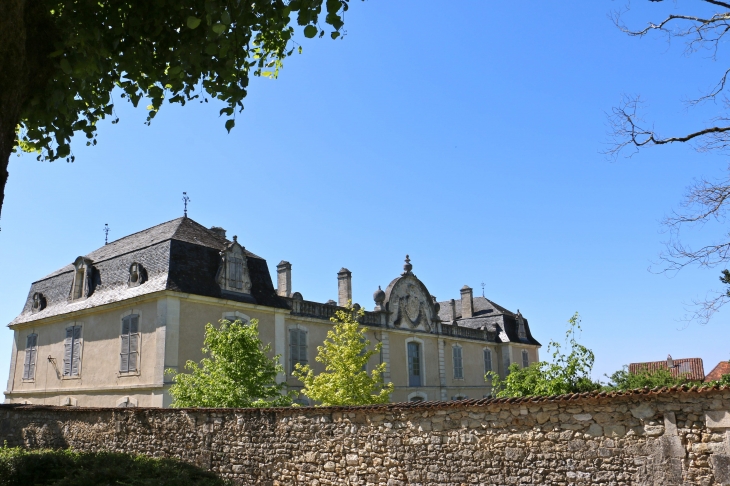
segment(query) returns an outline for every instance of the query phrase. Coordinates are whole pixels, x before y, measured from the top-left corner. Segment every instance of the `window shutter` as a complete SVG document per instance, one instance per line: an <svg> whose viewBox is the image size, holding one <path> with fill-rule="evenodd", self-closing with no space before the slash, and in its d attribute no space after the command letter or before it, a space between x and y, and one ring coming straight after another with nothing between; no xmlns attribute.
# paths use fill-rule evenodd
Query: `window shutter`
<svg viewBox="0 0 730 486"><path fill-rule="evenodd" d="M81 326L73 326L73 340L72 359L71 372L72 376L78 376L80 372L81 340L80 342L81 334Z"/></svg>
<svg viewBox="0 0 730 486"><path fill-rule="evenodd" d="M120 367L120 372L129 372L129 341L130 337L128 333L126 334L122 334L121 339Z"/></svg>
<svg viewBox="0 0 730 486"><path fill-rule="evenodd" d="M139 339L140 337L138 333L129 335L129 347L128 370L131 372L136 372L137 370L138 355L139 349Z"/></svg>
<svg viewBox="0 0 730 486"><path fill-rule="evenodd" d="M31 342L29 351L30 355L29 372L28 379L34 379L35 372L35 368L37 357L37 334L32 334L34 335L29 336Z"/></svg>
<svg viewBox="0 0 730 486"><path fill-rule="evenodd" d="M139 316L137 315L132 315L130 321L130 334L134 334L138 333L139 323Z"/></svg>
<svg viewBox="0 0 730 486"><path fill-rule="evenodd" d="M63 374L65 376L71 376L72 345L73 347L73 327L66 328L66 336L64 342L64 354L63 365L64 363Z"/></svg>
<svg viewBox="0 0 730 486"><path fill-rule="evenodd" d="M462 379L463 377L462 347L456 345L453 349L453 355L454 377L456 379Z"/></svg>
<svg viewBox="0 0 730 486"><path fill-rule="evenodd" d="M522 353L522 359L523 363L522 364L523 368L525 368L529 366L529 359L528 352L525 350L523 350Z"/></svg>
<svg viewBox="0 0 730 486"><path fill-rule="evenodd" d="M129 334L130 322L129 316L123 318L122 323L122 335L124 335Z"/></svg>
<svg viewBox="0 0 730 486"><path fill-rule="evenodd" d="M299 331L300 335L299 338L300 354L299 359L302 364L308 364L307 353L307 335L306 331L301 330Z"/></svg>
<svg viewBox="0 0 730 486"><path fill-rule="evenodd" d="M492 371L492 355L491 350L487 349L484 349L484 365L485 373L488 372Z"/></svg>
<svg viewBox="0 0 730 486"><path fill-rule="evenodd" d="M24 364L23 379L26 380L31 379L30 369L32 356L31 357L32 347L32 335L27 337Z"/></svg>

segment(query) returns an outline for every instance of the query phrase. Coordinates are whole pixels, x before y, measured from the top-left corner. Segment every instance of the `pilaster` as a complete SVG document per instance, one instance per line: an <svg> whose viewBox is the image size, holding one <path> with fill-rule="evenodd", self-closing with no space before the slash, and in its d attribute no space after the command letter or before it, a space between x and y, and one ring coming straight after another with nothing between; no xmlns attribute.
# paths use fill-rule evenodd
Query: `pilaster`
<svg viewBox="0 0 730 486"><path fill-rule="evenodd" d="M438 355L439 371L440 397L443 401L447 400L446 383L445 360L445 354L444 350L445 346L444 338L438 338Z"/></svg>

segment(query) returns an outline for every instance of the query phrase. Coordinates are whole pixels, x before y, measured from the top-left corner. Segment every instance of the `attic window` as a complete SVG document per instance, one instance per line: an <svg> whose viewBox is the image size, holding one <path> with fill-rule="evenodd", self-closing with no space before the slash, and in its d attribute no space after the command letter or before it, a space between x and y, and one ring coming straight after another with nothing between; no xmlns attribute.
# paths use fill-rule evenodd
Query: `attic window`
<svg viewBox="0 0 730 486"><path fill-rule="evenodd" d="M233 243L228 244L224 250L220 253L221 259L217 277L217 280L222 290L226 290L236 292L250 294L252 286L245 254L245 249L237 241L237 236L233 236Z"/></svg>
<svg viewBox="0 0 730 486"><path fill-rule="evenodd" d="M73 264L74 268L74 274L70 298L73 300L77 300L88 297L91 293L91 280L93 269L91 265L91 261L83 257L78 257Z"/></svg>
<svg viewBox="0 0 730 486"><path fill-rule="evenodd" d="M144 268L140 263L135 262L131 264L129 270L128 287L135 287L140 285L146 281L146 272Z"/></svg>
<svg viewBox="0 0 730 486"><path fill-rule="evenodd" d="M46 300L44 295L39 292L33 293L31 310L33 314L42 310L46 307Z"/></svg>

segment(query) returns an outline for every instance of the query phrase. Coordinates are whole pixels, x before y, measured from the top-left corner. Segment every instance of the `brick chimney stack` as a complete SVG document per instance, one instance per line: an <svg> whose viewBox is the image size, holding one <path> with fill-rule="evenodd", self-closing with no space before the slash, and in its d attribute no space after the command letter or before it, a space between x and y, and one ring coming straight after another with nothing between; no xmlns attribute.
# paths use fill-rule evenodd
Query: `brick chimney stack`
<svg viewBox="0 0 730 486"><path fill-rule="evenodd" d="M352 300L351 273L348 269L342 268L338 273L338 305L342 307L346 306L348 302Z"/></svg>
<svg viewBox="0 0 730 486"><path fill-rule="evenodd" d="M292 265L288 262L282 260L277 266L277 295L284 297L291 297L292 293L291 275L291 271Z"/></svg>
<svg viewBox="0 0 730 486"><path fill-rule="evenodd" d="M461 295L461 310L462 318L469 318L473 317L473 289L465 285L460 289Z"/></svg>

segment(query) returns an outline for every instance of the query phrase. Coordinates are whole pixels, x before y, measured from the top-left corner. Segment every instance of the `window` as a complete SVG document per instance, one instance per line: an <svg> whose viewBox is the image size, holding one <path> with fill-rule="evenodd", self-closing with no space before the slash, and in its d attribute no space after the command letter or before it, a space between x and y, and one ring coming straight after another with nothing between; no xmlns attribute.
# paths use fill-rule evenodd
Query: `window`
<svg viewBox="0 0 730 486"><path fill-rule="evenodd" d="M290 374L296 369L297 362L305 366L308 363L307 356L307 331L300 329L289 329L289 336L290 358Z"/></svg>
<svg viewBox="0 0 730 486"><path fill-rule="evenodd" d="M509 373L509 367L511 363L509 354L510 352L509 348L507 348L503 350L503 356L504 374L506 377Z"/></svg>
<svg viewBox="0 0 730 486"><path fill-rule="evenodd" d="M423 402L424 400L424 398L420 396L412 396L409 401L414 403Z"/></svg>
<svg viewBox="0 0 730 486"><path fill-rule="evenodd" d="M425 393L421 392L413 392L408 395L407 400L409 402L417 403L418 402L424 402L427 400L427 396Z"/></svg>
<svg viewBox="0 0 730 486"><path fill-rule="evenodd" d="M140 263L135 262L130 265L129 272L128 283L128 287L134 287L138 286L142 284L146 281L146 271Z"/></svg>
<svg viewBox="0 0 730 486"><path fill-rule="evenodd" d="M31 334L27 336L26 343L24 363L23 380L34 380L36 360L37 358L37 334Z"/></svg>
<svg viewBox="0 0 730 486"><path fill-rule="evenodd" d="M241 321L244 325L250 322L251 318L247 315L237 311L230 311L223 313L222 320L226 320L232 323L236 321Z"/></svg>
<svg viewBox="0 0 730 486"><path fill-rule="evenodd" d="M420 344L416 342L408 342L407 345L408 372L409 378L409 386L414 387L422 386L421 373L421 359Z"/></svg>
<svg viewBox="0 0 730 486"><path fill-rule="evenodd" d="M120 360L120 373L132 373L138 371L138 363L140 338L139 327L139 315L133 314L127 316L122 319L121 345Z"/></svg>
<svg viewBox="0 0 730 486"><path fill-rule="evenodd" d="M454 379L463 379L463 365L462 350L461 346L454 345L452 349Z"/></svg>
<svg viewBox="0 0 730 486"><path fill-rule="evenodd" d="M228 265L228 269L229 287L233 289L240 290L242 289L243 281L242 277L243 271L243 259L237 256L230 256L227 263Z"/></svg>
<svg viewBox="0 0 730 486"><path fill-rule="evenodd" d="M490 349L485 349L483 350L484 358L484 369L485 373L490 372L493 370L492 363L492 353Z"/></svg>
<svg viewBox="0 0 730 486"><path fill-rule="evenodd" d="M32 299L32 305L31 312L36 313L42 310L46 307L46 300L44 295L39 292L34 292Z"/></svg>
<svg viewBox="0 0 730 486"><path fill-rule="evenodd" d="M221 259L216 279L222 290L245 293L250 295L252 286L245 254L245 249L237 242L237 238L235 235L232 242L227 245L225 249L221 253Z"/></svg>
<svg viewBox="0 0 730 486"><path fill-rule="evenodd" d="M523 368L527 368L529 365L529 358L528 351L526 350L522 350L522 366Z"/></svg>
<svg viewBox="0 0 730 486"><path fill-rule="evenodd" d="M91 265L92 261L83 257L78 257L74 263L74 273L70 299L75 300L85 298L92 294L92 278L93 268Z"/></svg>
<svg viewBox="0 0 730 486"><path fill-rule="evenodd" d="M74 325L66 328L66 335L64 343L64 358L63 377L76 377L80 375L81 355L81 325Z"/></svg>

